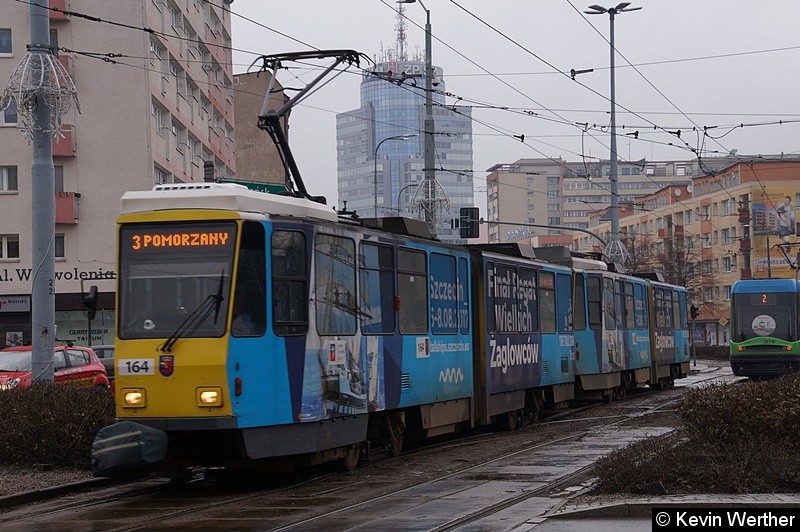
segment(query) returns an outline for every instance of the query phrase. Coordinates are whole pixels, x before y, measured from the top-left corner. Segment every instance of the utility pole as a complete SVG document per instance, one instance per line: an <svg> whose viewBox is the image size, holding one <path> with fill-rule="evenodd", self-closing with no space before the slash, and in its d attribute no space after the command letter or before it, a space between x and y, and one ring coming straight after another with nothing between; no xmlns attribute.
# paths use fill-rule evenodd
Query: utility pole
<svg viewBox="0 0 800 532"><path fill-rule="evenodd" d="M611 262L625 263L628 256L626 246L619 240L619 230L618 179L618 162L615 111L616 107L615 96L615 56L616 52L614 42L614 18L617 13L638 10L642 7L629 8L630 2L622 2L615 7L607 8L597 5L588 6L593 11L584 11L584 13L593 15L609 13L610 22L610 102L611 106L610 113L610 155L611 159L610 182L611 206L610 210L611 220L611 238L605 254Z"/></svg>
<svg viewBox="0 0 800 532"><path fill-rule="evenodd" d="M425 72L424 117L423 124L424 136L423 140L424 150L424 179L421 190L424 191L424 197L421 203L427 225L432 236L436 238L438 221L436 211L438 205L437 200L437 191L438 185L435 175L435 154L433 106L433 84L434 70L432 60L432 35L430 19L430 12L421 0L397 0L398 4L413 3L419 3L426 13L425 36Z"/></svg>
<svg viewBox="0 0 800 532"><path fill-rule="evenodd" d="M32 286L32 380L52 381L54 377L53 357L55 338L55 259L54 255L55 203L54 168L52 156L52 135L46 131L53 111L46 99L40 93L36 98L32 136L33 161L32 166L32 262L34 266ZM48 0L33 0L30 9L31 43L29 53L52 54L49 41L49 29ZM50 72L43 72L46 77Z"/></svg>
<svg viewBox="0 0 800 532"><path fill-rule="evenodd" d="M54 377L53 355L56 331L55 326L55 193L52 142L61 135L62 124L61 118L70 108L73 101L80 112L75 86L69 76L55 57L49 41L49 17L48 0L30 0L30 43L28 51L14 70L0 101L0 107L7 108L14 100L23 132L32 145L32 267L31 303L32 381L52 381Z"/></svg>

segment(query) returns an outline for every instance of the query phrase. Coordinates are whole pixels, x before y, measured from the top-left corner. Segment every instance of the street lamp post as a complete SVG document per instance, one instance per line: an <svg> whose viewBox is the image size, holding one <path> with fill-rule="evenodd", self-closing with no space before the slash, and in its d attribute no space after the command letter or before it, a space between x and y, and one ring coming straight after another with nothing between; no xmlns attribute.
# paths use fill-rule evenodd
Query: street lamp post
<svg viewBox="0 0 800 532"><path fill-rule="evenodd" d="M403 191L410 187L414 186L418 186L420 184L415 182L416 183L410 183L405 185L399 189L398 195L397 208L398 216L401 215L401 199Z"/></svg>
<svg viewBox="0 0 800 532"><path fill-rule="evenodd" d="M377 212L378 200L378 188L377 165L378 151L382 144L387 141L392 140L405 140L417 136L414 134L407 134L405 135L400 135L392 136L385 138L378 143L375 149L374 158L374 214L377 219L378 215Z"/></svg>
<svg viewBox="0 0 800 532"><path fill-rule="evenodd" d="M627 250L619 238L619 215L617 187L618 173L615 109L615 62L614 29L615 14L642 9L639 7L629 8L630 2L623 2L614 7L607 8L597 5L588 6L591 11L583 11L587 14L595 15L608 13L610 18L610 99L611 106L610 113L610 134L611 140L610 154L611 158L610 181L611 205L611 237L606 254L612 262L624 262L627 256Z"/></svg>
<svg viewBox="0 0 800 532"><path fill-rule="evenodd" d="M425 36L425 91L424 110L425 114L423 126L424 132L424 177L428 195L425 207L425 219L432 235L436 236L436 194L434 140L434 123L432 107L432 90L434 74L432 60L432 36L430 18L430 12L421 0L397 0L397 3L405 4L418 2L426 13Z"/></svg>

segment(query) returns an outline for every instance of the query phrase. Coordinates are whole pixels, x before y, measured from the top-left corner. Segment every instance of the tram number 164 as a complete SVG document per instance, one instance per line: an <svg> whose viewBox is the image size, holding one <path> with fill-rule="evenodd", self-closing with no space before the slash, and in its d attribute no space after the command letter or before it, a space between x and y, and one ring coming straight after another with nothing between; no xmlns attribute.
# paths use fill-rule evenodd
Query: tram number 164
<svg viewBox="0 0 800 532"><path fill-rule="evenodd" d="M119 360L117 363L117 375L153 375L155 367L154 359L150 358L151 359L133 359Z"/></svg>

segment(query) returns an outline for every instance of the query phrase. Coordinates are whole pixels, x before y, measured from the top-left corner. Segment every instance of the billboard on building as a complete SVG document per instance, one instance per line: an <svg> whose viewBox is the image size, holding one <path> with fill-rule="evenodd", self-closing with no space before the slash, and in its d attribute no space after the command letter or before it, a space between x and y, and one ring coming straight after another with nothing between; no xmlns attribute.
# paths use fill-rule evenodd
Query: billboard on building
<svg viewBox="0 0 800 532"><path fill-rule="evenodd" d="M761 201L753 201L751 205L752 212L751 227L751 233L753 237L753 255L752 260L755 277L784 277L792 275L791 267L781 244L795 244L800 242L798 227L795 211L798 206L800 196L793 187L769 187L762 196Z"/></svg>

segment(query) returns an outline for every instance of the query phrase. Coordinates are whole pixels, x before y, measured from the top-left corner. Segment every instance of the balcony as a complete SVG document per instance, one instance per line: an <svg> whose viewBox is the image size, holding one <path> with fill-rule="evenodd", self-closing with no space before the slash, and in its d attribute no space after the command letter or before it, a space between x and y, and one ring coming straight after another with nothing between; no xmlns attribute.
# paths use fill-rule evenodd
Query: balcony
<svg viewBox="0 0 800 532"><path fill-rule="evenodd" d="M69 10L68 0L49 0L49 7L58 9L62 11L49 10L49 19L52 21L68 21L69 17L64 14L63 11Z"/></svg>
<svg viewBox="0 0 800 532"><path fill-rule="evenodd" d="M74 137L73 132L74 126L70 125L64 125L62 132L64 138L55 138L52 142L52 155L55 157L74 157L75 155Z"/></svg>
<svg viewBox="0 0 800 532"><path fill-rule="evenodd" d="M740 251L743 252L749 252L751 249L751 243L750 239L744 239L740 240Z"/></svg>
<svg viewBox="0 0 800 532"><path fill-rule="evenodd" d="M70 67L71 67L71 57L64 53L60 53L57 57L58 60L61 64L64 69L68 74L72 75Z"/></svg>
<svg viewBox="0 0 800 532"><path fill-rule="evenodd" d="M752 271L749 269L742 269L741 272L741 279L748 279L752 278Z"/></svg>
<svg viewBox="0 0 800 532"><path fill-rule="evenodd" d="M55 224L77 224L78 214L78 200L80 197L80 193L72 192L57 192L55 198Z"/></svg>
<svg viewBox="0 0 800 532"><path fill-rule="evenodd" d="M675 225L674 228L674 232L676 236L680 236L684 235L684 226L682 225Z"/></svg>
<svg viewBox="0 0 800 532"><path fill-rule="evenodd" d="M739 209L738 213L739 219L739 223L744 224L749 222L751 218L750 217L750 213L748 209Z"/></svg>

